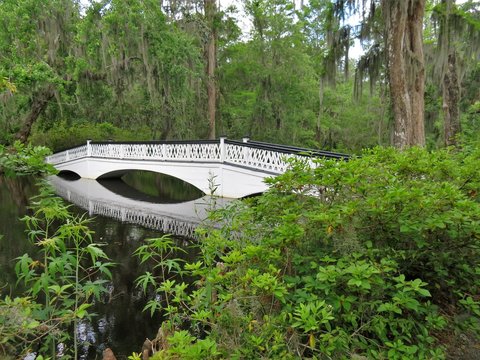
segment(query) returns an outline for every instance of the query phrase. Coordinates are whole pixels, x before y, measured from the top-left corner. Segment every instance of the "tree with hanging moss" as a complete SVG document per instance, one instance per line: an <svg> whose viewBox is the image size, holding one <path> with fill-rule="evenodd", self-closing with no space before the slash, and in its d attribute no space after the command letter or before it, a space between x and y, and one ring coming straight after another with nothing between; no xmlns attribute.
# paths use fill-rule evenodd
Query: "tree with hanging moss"
<svg viewBox="0 0 480 360"><path fill-rule="evenodd" d="M371 46L358 62L356 78L357 88L361 88L361 83L367 75L372 84L385 72L387 81L393 119L393 145L398 148L404 148L415 145L425 146L424 109L425 69L423 47L423 21L425 9L425 0L404 1L388 0L372 0L368 2L355 2L354 11L362 14L362 21L358 37ZM343 1L344 6L351 5L352 1Z"/></svg>
<svg viewBox="0 0 480 360"><path fill-rule="evenodd" d="M73 30L80 17L77 3L67 0L58 0L46 2L27 0L13 1L7 0L0 2L0 16L2 20L0 27L0 52L2 56L0 60L0 76L5 77L14 82L17 92L1 99L4 111L2 112L0 125L4 133L16 135L9 137L25 142L29 136L33 126L37 120L46 110L52 101L57 103L60 114L63 108L62 94L66 94L70 76L68 71L69 63L73 54L71 46L75 34Z"/></svg>
<svg viewBox="0 0 480 360"><path fill-rule="evenodd" d="M217 59L216 53L217 31L216 29L217 25L216 16L217 18L215 0L205 0L204 3L205 19L208 29L208 37L205 54L206 54L207 80L207 110L209 123L208 138L211 139L215 139L216 117L216 106L217 88L215 74Z"/></svg>
<svg viewBox="0 0 480 360"><path fill-rule="evenodd" d="M480 20L478 13L480 4L471 2L460 5L455 4L455 0L440 0L432 9L433 26L436 37L436 46L430 49L429 58L433 64L432 69L432 80L441 86L444 138L444 144L447 146L456 144L458 135L461 131L460 116L460 104L462 89L462 78L477 65L480 52Z"/></svg>
<svg viewBox="0 0 480 360"><path fill-rule="evenodd" d="M383 18L385 22L385 44L389 85L394 121L394 132L393 143L398 148L403 148L414 145L425 146L424 119L424 103L425 71L423 49L423 34L422 30L425 5L425 0L404 1L388 0L382 0L382 7Z"/></svg>

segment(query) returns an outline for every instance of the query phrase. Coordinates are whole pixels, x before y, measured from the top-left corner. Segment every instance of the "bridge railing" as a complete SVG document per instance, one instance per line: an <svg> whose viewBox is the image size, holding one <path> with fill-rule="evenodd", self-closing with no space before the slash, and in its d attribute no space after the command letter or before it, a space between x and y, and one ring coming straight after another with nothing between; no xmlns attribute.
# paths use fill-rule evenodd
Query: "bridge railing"
<svg viewBox="0 0 480 360"><path fill-rule="evenodd" d="M295 157L295 155L277 151L275 150L262 147L252 147L249 143L245 143L234 141L227 141L225 144L225 162L231 164L253 168L274 173L281 173L285 172L288 166L287 158Z"/></svg>
<svg viewBox="0 0 480 360"><path fill-rule="evenodd" d="M289 159L296 158L307 162L310 166L315 167L315 163L312 159L319 158L344 159L348 159L350 155L331 152L304 148L253 141L250 140L241 142L232 140L226 140L226 153L225 162L243 166L250 167L274 173L282 173L286 171L289 166Z"/></svg>
<svg viewBox="0 0 480 360"><path fill-rule="evenodd" d="M93 157L138 160L150 160L165 161L169 160L184 161L218 161L220 158L220 143L211 141L213 142L179 142L149 143L91 143L89 156Z"/></svg>
<svg viewBox="0 0 480 360"><path fill-rule="evenodd" d="M83 145L77 147L60 152L59 152L47 157L46 161L49 163L54 165L57 164L85 157L87 156L87 145Z"/></svg>
<svg viewBox="0 0 480 360"><path fill-rule="evenodd" d="M306 158L314 166L313 158L320 157L339 159L348 158L347 154L342 154L260 142L243 140L243 142L220 138L220 140L188 141L142 142L126 142L122 143L108 142L93 142L89 141L84 145L63 151L47 157L46 161L54 165L85 157L117 159L144 160L224 163L256 169L277 174L285 172L289 165L288 158Z"/></svg>

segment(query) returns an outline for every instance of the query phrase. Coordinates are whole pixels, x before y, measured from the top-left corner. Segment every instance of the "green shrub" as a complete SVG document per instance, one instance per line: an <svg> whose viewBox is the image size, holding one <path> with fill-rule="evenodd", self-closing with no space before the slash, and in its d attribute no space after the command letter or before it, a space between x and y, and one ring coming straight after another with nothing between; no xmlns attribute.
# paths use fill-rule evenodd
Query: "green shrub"
<svg viewBox="0 0 480 360"><path fill-rule="evenodd" d="M47 131L35 131L30 138L31 143L37 145L47 146L54 151L58 151L64 149L80 144L85 143L87 139L98 141L120 140L125 141L143 140L151 138L151 132L147 127L143 127L132 130L127 130L119 128L107 122L103 123L77 123L72 125L62 122L55 127Z"/></svg>
<svg viewBox="0 0 480 360"><path fill-rule="evenodd" d="M12 147L5 147L0 144L0 174L4 173L8 176L43 174L52 174L56 172L53 166L45 163L45 157L51 154L51 151L47 148L43 146L33 146L30 144L26 145L16 140Z"/></svg>
<svg viewBox="0 0 480 360"><path fill-rule="evenodd" d="M237 203L214 214L214 220L225 224L221 229L207 229L199 233L201 257L197 262L185 264L181 270L168 267L179 275L195 279L194 285L178 287L181 283L157 280L155 284L171 302L165 309L159 302L154 309L162 311L168 324L185 335L193 343L199 339L213 340L222 358L349 358L357 356L394 359L444 358L444 347L439 342L443 329L452 328L454 315L463 313L469 320L462 325L476 332L479 314L480 236L479 171L480 149L473 145L461 151L449 149L433 152L415 148L400 152L393 149L374 149L365 152L362 157L346 161L318 160L316 169L310 169L304 162L292 161L290 171L269 181L272 189L262 196Z"/></svg>

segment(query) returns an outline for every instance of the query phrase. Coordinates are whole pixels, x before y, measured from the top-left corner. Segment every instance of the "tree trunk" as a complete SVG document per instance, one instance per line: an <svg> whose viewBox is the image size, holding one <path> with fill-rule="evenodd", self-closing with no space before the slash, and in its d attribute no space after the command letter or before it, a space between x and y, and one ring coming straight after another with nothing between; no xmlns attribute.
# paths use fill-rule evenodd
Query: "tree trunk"
<svg viewBox="0 0 480 360"><path fill-rule="evenodd" d="M452 17L454 13L455 4L455 0L442 0L441 3L445 10L440 22L440 37L439 41L440 49L440 62L442 69L442 81L443 103L444 125L444 140L446 146L456 145L456 136L460 131L460 111L459 113L460 89L457 70L455 43L452 39L452 31L454 31L451 26Z"/></svg>
<svg viewBox="0 0 480 360"><path fill-rule="evenodd" d="M319 80L318 92L318 96L319 104L317 117L316 128L316 134L315 138L318 144L319 143L320 143L322 135L322 128L321 130L322 122L323 111L324 89L324 80L321 76Z"/></svg>
<svg viewBox="0 0 480 360"><path fill-rule="evenodd" d="M216 98L216 83L215 78L216 56L216 32L214 20L216 9L216 5L215 0L204 0L205 16L209 27L209 31L206 55L207 61L207 85L208 107L209 130L208 135L208 139L215 139Z"/></svg>
<svg viewBox="0 0 480 360"><path fill-rule="evenodd" d="M422 30L425 0L398 1L394 0L383 0L382 4L386 28L386 44L389 85L394 117L394 146L401 149L414 145L425 146L424 122L424 91L425 77Z"/></svg>
<svg viewBox="0 0 480 360"><path fill-rule="evenodd" d="M446 72L443 78L443 108L444 118L445 146L456 145L456 136L460 131L459 100L460 89L456 69L456 53L454 51L448 55L448 60Z"/></svg>
<svg viewBox="0 0 480 360"><path fill-rule="evenodd" d="M33 125L40 115L46 108L48 106L48 102L53 98L55 94L53 85L48 85L33 96L31 110L24 122L22 129L16 134L15 138L23 143L25 143L30 135L31 129Z"/></svg>

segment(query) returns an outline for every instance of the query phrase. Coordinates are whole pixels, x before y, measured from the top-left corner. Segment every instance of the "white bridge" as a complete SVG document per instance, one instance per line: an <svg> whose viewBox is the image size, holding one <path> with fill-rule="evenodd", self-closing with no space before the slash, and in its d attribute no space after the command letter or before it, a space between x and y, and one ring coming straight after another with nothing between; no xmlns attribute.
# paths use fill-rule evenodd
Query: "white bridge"
<svg viewBox="0 0 480 360"><path fill-rule="evenodd" d="M288 159L295 157L321 157L341 159L348 158L348 155L252 141L246 138L241 141L235 141L222 138L218 140L143 142L95 142L89 141L84 145L59 152L47 157L46 161L62 172L74 172L83 178L94 179L112 177L119 177L131 170L145 170L169 175L180 179L196 187L206 194L213 194L229 198L238 198L266 191L268 188L263 179L285 172L289 165Z"/></svg>

